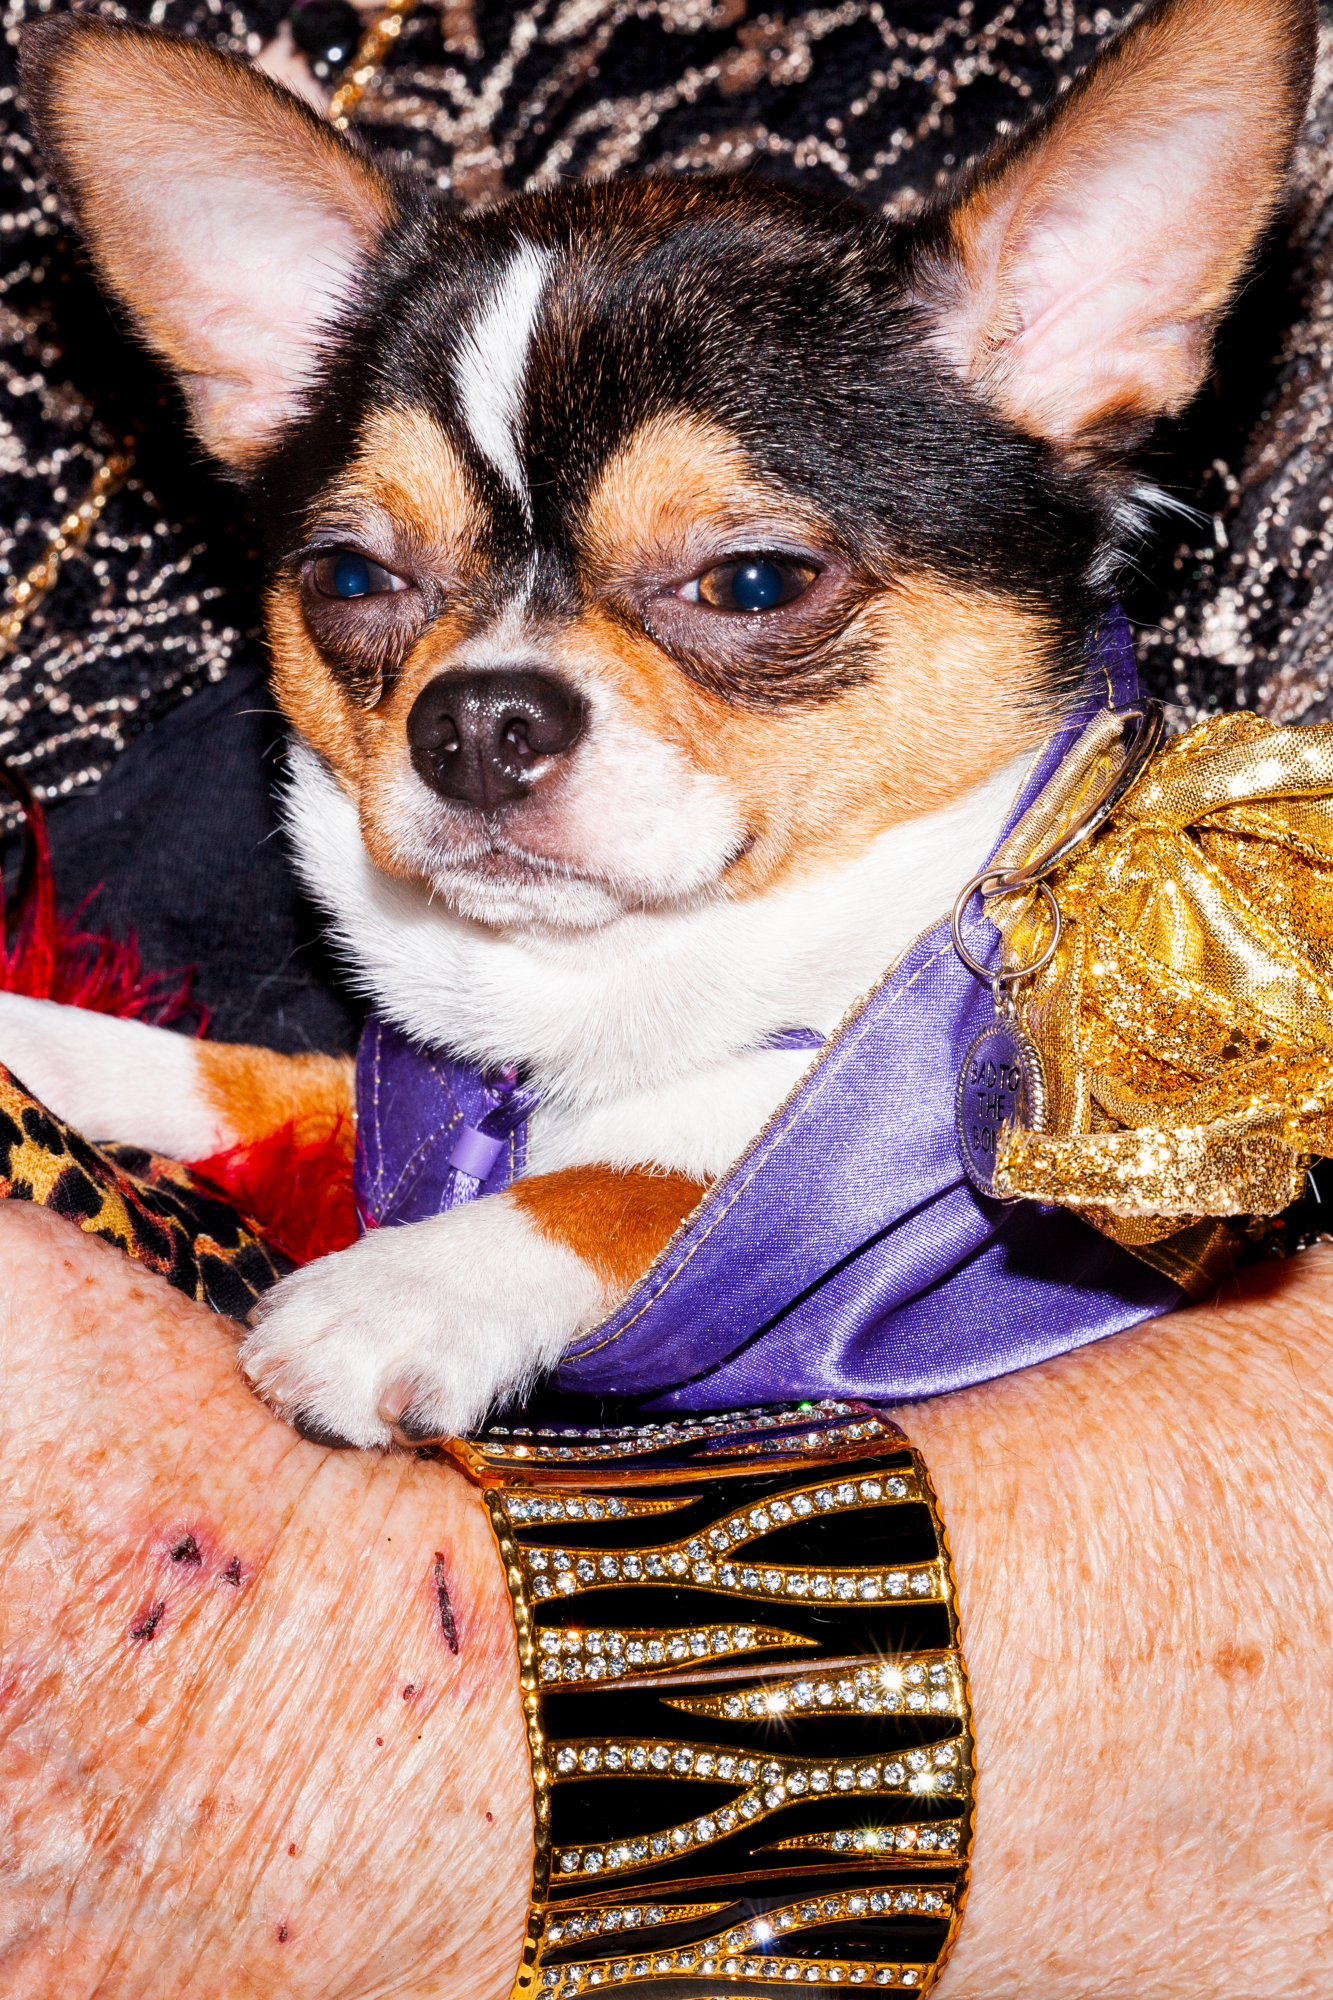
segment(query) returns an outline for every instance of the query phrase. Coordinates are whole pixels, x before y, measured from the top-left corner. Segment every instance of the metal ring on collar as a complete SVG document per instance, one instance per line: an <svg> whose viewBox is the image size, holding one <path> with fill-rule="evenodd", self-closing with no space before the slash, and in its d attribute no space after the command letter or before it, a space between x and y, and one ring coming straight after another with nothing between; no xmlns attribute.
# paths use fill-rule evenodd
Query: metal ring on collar
<svg viewBox="0 0 1333 2000"><path fill-rule="evenodd" d="M1164 707L1159 701L1149 699L1140 709L1124 711L1123 722L1138 721L1138 728L1128 744L1122 764L1090 806L1086 808L1055 844L1021 869L999 872L995 877L996 888L988 893L1003 893L1026 887L1048 874L1096 833L1141 777L1160 742L1164 726Z"/></svg>
<svg viewBox="0 0 1333 2000"><path fill-rule="evenodd" d="M962 938L961 921L965 908L972 895L980 889L983 894L1014 893L1014 887L1001 872L986 871L966 883L955 902L952 914L952 933L954 948L964 965L979 979L996 989L1017 984L1043 970L1053 957L1059 943L1062 927L1061 913L1055 896L1048 883L1043 880L1017 886L1037 888L1045 897L1052 915L1053 929L1050 941L1041 956L1030 964L1019 968L1002 970L986 965L972 955Z"/></svg>
<svg viewBox="0 0 1333 2000"><path fill-rule="evenodd" d="M957 895L952 914L952 939L959 958L972 973L998 991L1003 987L1015 985L1044 969L1055 953L1061 934L1061 915L1055 898L1044 878L1096 833L1143 774L1160 742L1164 724L1163 704L1149 699L1138 709L1125 710L1122 721L1139 723L1119 768L1100 793L1055 844L1021 869L1007 870L991 868L972 878ZM961 919L971 896L979 890L985 895L1008 894L1035 886L1042 891L1051 909L1054 929L1048 947L1039 959L1019 970L998 971L974 958L962 940Z"/></svg>

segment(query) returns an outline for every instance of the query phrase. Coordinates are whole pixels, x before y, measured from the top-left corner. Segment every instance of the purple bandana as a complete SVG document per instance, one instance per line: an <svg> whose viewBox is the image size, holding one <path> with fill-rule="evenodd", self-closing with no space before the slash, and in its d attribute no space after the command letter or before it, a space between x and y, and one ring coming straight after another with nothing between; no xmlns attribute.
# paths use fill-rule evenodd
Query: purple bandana
<svg viewBox="0 0 1333 2000"><path fill-rule="evenodd" d="M1075 1348L1176 1307L1182 1295L1168 1280L1064 1210L983 1198L963 1175L954 1128L954 1093L964 1050L990 1014L990 995L956 960L947 920L918 941L825 1052L770 1129L710 1192L686 1228L605 1323L572 1345L558 1369L556 1387L574 1394L645 1400L653 1409L702 1410L825 1396L922 1397L990 1378ZM487 1075L437 1052L423 1052L376 1014L370 1017L357 1059L357 1206L365 1226L412 1222L509 1185L526 1167L526 1120L537 1100L509 1075ZM1040 758L1004 832L1015 824L1100 708L1130 705L1139 693L1128 626L1118 611L1098 633L1094 655L1098 686ZM980 958L999 953L997 937L970 940ZM793 1029L784 1046L804 1046L810 1031Z"/></svg>

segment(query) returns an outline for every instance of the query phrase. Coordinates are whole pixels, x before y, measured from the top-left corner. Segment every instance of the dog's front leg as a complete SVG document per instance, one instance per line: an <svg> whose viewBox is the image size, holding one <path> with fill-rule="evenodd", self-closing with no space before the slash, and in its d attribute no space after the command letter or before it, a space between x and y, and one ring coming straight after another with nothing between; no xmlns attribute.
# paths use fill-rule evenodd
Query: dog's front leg
<svg viewBox="0 0 1333 2000"><path fill-rule="evenodd" d="M240 1360L255 1387L310 1435L370 1446L462 1433L475 1427L500 1395L525 1389L537 1374L554 1363L576 1334L611 1308L652 1261L702 1193L701 1185L680 1175L588 1165L542 1175L422 1223L372 1231L356 1245L286 1277L256 1308Z"/></svg>
<svg viewBox="0 0 1333 2000"><path fill-rule="evenodd" d="M121 1141L182 1160L205 1158L231 1142L220 1107L208 1100L201 1086L197 1043L189 1036L77 1007L0 992L0 1063L53 1113L89 1139Z"/></svg>
<svg viewBox="0 0 1333 2000"><path fill-rule="evenodd" d="M202 1161L292 1124L302 1137L314 1140L352 1121L353 1078L351 1060L317 1055L284 1056L268 1050L214 1042L81 1008L0 992L0 1061L47 1108L90 1140L129 1143L186 1163Z"/></svg>

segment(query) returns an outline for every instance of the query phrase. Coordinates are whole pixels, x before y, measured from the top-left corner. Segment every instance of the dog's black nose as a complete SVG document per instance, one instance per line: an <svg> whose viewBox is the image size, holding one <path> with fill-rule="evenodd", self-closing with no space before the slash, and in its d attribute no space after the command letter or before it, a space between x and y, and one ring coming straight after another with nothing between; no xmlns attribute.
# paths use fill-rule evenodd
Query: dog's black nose
<svg viewBox="0 0 1333 2000"><path fill-rule="evenodd" d="M426 685L414 703L406 724L413 766L422 780L441 796L490 812L526 794L551 760L573 749L586 724L586 706L578 692L545 673L530 670L444 674Z"/></svg>

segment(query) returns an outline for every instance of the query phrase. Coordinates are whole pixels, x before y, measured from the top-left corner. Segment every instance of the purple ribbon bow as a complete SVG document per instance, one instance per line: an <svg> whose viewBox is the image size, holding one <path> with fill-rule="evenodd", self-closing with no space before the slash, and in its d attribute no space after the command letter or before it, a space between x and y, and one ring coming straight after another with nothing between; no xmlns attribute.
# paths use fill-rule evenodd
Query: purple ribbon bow
<svg viewBox="0 0 1333 2000"><path fill-rule="evenodd" d="M955 958L947 919L916 943L823 1054L775 1123L708 1195L688 1225L604 1324L573 1343L558 1368L556 1386L572 1394L634 1399L654 1409L703 1410L822 1396L921 1398L1047 1359L1176 1307L1182 1295L1167 1279L1062 1209L985 1199L963 1175L954 1128L954 1092L965 1048L990 1014L990 996ZM358 1057L357 1203L365 1225L408 1222L505 1187L525 1170L527 1118L537 1099L512 1076L492 1078L443 1054L420 1050L377 1014L370 1017ZM1010 819L1007 835L1099 709L1130 705L1139 694L1128 624L1117 610L1096 635L1088 698L1046 748ZM982 959L998 954L997 937L972 944ZM783 1046L808 1046L810 1031L793 1028Z"/></svg>

